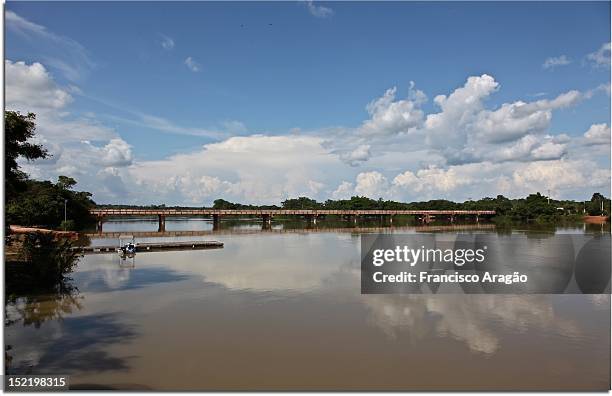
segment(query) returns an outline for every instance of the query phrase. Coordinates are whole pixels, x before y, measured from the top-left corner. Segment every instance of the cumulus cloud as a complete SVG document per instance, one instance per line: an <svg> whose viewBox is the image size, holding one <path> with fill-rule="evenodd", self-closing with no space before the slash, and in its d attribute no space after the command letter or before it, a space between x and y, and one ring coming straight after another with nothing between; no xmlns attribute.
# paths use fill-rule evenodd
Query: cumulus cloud
<svg viewBox="0 0 612 396"><path fill-rule="evenodd" d="M358 174L356 178L355 193L360 196L364 196L375 199L383 196L388 188L388 180L380 172L374 171L364 172Z"/></svg>
<svg viewBox="0 0 612 396"><path fill-rule="evenodd" d="M327 18L333 16L334 12L331 8L320 5L316 5L314 1L310 0L306 0L306 4L307 8L311 15L312 15L318 18Z"/></svg>
<svg viewBox="0 0 612 396"><path fill-rule="evenodd" d="M483 75L469 77L463 87L458 88L449 95L439 95L434 98L434 102L441 110L440 112L428 115L425 122L425 127L427 134L427 140L430 145L437 148L449 146L449 144L457 146L465 143L465 127L470 124L475 116L483 107L483 101L499 88L499 83L495 81L493 77L484 73Z"/></svg>
<svg viewBox="0 0 612 396"><path fill-rule="evenodd" d="M209 204L215 199L221 197L242 201L246 200L256 203L278 203L287 198L302 195L316 196L339 174L348 167L336 156L323 147L321 138L308 136L276 136L253 135L241 137L233 137L218 143L207 144L202 149L192 153L175 155L161 161L144 161L135 163L126 170L125 177L134 180L139 190L155 192L155 198L163 202L182 202L183 197L188 197L191 204ZM338 173L332 174L329 169L333 169Z"/></svg>
<svg viewBox="0 0 612 396"><path fill-rule="evenodd" d="M562 56L554 57L550 57L545 60L542 66L545 69L552 69L559 66L563 66L567 65L571 63L571 60L565 55L560 55Z"/></svg>
<svg viewBox="0 0 612 396"><path fill-rule="evenodd" d="M57 84L44 66L39 63L26 64L25 62L14 62L10 60L5 60L5 87L6 109L18 111L23 113L34 112L37 117L37 132L45 139L59 143L71 140L106 140L115 137L116 133L110 129L100 124L96 120L85 117L75 117L66 111L67 106L72 103L73 99L67 88L61 87Z"/></svg>
<svg viewBox="0 0 612 396"><path fill-rule="evenodd" d="M593 124L584 134L585 144L590 145L610 145L611 139L611 131L610 127L605 122L600 124Z"/></svg>
<svg viewBox="0 0 612 396"><path fill-rule="evenodd" d="M345 199L349 199L353 196L354 192L354 184L346 181L342 181L344 182L341 182L337 189L333 191L332 195L332 199L338 200Z"/></svg>
<svg viewBox="0 0 612 396"><path fill-rule="evenodd" d="M605 43L596 51L587 55L587 59L593 66L598 67L610 67L611 61L611 42Z"/></svg>
<svg viewBox="0 0 612 396"><path fill-rule="evenodd" d="M105 166L116 167L126 166L131 164L133 160L131 149L131 146L121 138L116 138L110 140L101 150L101 161Z"/></svg>
<svg viewBox="0 0 612 396"><path fill-rule="evenodd" d="M609 170L599 169L593 162L587 161L576 161L556 160L554 161L547 161L528 163L522 165L515 170L512 175L513 183L522 191L535 191L550 190L556 193L565 189L591 187L601 187L609 184L610 176Z"/></svg>
<svg viewBox="0 0 612 396"><path fill-rule="evenodd" d="M36 62L28 65L24 62L13 62L10 60L5 60L5 69L6 79L5 83L7 107L15 109L25 109L29 108L47 110L56 110L64 107L74 100L72 96L65 90L59 87L42 64Z"/></svg>
<svg viewBox="0 0 612 396"><path fill-rule="evenodd" d="M362 125L362 131L367 135L388 135L406 132L421 125L423 121L424 113L419 107L426 101L426 96L422 91L414 89L414 83L411 82L408 98L404 100L395 100L397 88L395 87L387 90L383 96L369 103L366 108L371 118Z"/></svg>
<svg viewBox="0 0 612 396"><path fill-rule="evenodd" d="M434 166L431 166L425 169L419 169L415 175L410 170L396 176L393 180L393 186L405 189L409 189L418 193L425 192L430 193L434 191L441 192L448 192L453 190L460 186L471 182L471 177L467 174L461 174L457 172L455 166L445 170Z"/></svg>
<svg viewBox="0 0 612 396"><path fill-rule="evenodd" d="M562 94L551 100L545 99L527 103L522 101L518 101L509 104L505 103L498 109L493 111L485 110L479 113L474 124L474 134L478 140L488 142L503 142L518 139L528 134L535 134L545 132L550 124L552 117L552 110L564 108L577 104L584 96L578 91L573 90Z"/></svg>
<svg viewBox="0 0 612 396"><path fill-rule="evenodd" d="M186 58L184 62L187 67L193 72L198 72L202 69L201 68L200 64L196 61L190 56Z"/></svg>

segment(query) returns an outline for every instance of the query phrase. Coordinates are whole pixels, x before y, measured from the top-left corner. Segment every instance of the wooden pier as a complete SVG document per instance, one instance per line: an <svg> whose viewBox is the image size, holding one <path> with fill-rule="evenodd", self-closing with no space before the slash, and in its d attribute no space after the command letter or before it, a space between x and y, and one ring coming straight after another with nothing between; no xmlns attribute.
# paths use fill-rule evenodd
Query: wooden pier
<svg viewBox="0 0 612 396"><path fill-rule="evenodd" d="M173 250L190 250L213 249L222 248L224 244L218 241L208 240L210 241L194 241L172 242L163 242L141 243L136 244L136 252L147 252ZM102 245L100 246L81 246L73 247L74 250L84 253L102 253L115 252L119 247L119 245Z"/></svg>

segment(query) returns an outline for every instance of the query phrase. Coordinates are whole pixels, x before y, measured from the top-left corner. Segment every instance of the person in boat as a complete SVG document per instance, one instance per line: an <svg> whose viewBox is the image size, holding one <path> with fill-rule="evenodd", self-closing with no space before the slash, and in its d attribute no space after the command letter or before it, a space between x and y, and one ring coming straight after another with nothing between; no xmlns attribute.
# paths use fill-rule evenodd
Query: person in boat
<svg viewBox="0 0 612 396"><path fill-rule="evenodd" d="M121 247L121 250L123 254L134 254L136 251L136 247L134 243L131 242L126 244Z"/></svg>

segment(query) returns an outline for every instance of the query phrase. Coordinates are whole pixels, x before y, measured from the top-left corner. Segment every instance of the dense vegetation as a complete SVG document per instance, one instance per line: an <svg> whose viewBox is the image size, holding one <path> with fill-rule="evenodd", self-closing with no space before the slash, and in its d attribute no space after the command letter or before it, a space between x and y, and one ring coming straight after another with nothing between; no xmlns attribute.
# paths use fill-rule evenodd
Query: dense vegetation
<svg viewBox="0 0 612 396"><path fill-rule="evenodd" d="M23 115L18 112L5 111L5 185L6 225L15 224L27 226L40 226L67 229L82 229L95 221L89 213L89 209L95 205L91 198L91 193L72 190L77 181L69 177L60 176L55 184L49 181L38 181L30 179L26 173L21 170L17 161L20 157L30 161L50 157L42 145L38 145L31 142L35 134L35 115L31 113Z"/></svg>

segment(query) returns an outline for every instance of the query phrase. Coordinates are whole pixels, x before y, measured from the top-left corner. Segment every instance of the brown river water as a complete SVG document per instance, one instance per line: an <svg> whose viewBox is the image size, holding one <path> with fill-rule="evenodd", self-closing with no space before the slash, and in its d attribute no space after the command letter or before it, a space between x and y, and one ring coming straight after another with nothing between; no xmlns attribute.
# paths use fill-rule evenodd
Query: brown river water
<svg viewBox="0 0 612 396"><path fill-rule="evenodd" d="M610 386L610 295L360 295L360 233L376 229L296 229L285 232L281 223L264 232L258 224L232 225L213 233L210 222L199 220L168 220L167 230L204 230L199 236L166 235L167 240L215 239L224 243L223 249L137 253L134 259L121 260L116 253L84 255L72 277L77 290L63 295L25 296L7 306L5 333L10 374L67 374L73 387L88 389L215 390L523 390L607 390ZM157 223L145 221L106 222L104 232L154 231ZM556 232L610 232L597 226L563 229ZM414 233L421 230L401 226L384 232ZM91 243L101 245L118 242L113 238L93 238ZM490 227L476 232L496 232ZM143 237L136 241L157 240Z"/></svg>

